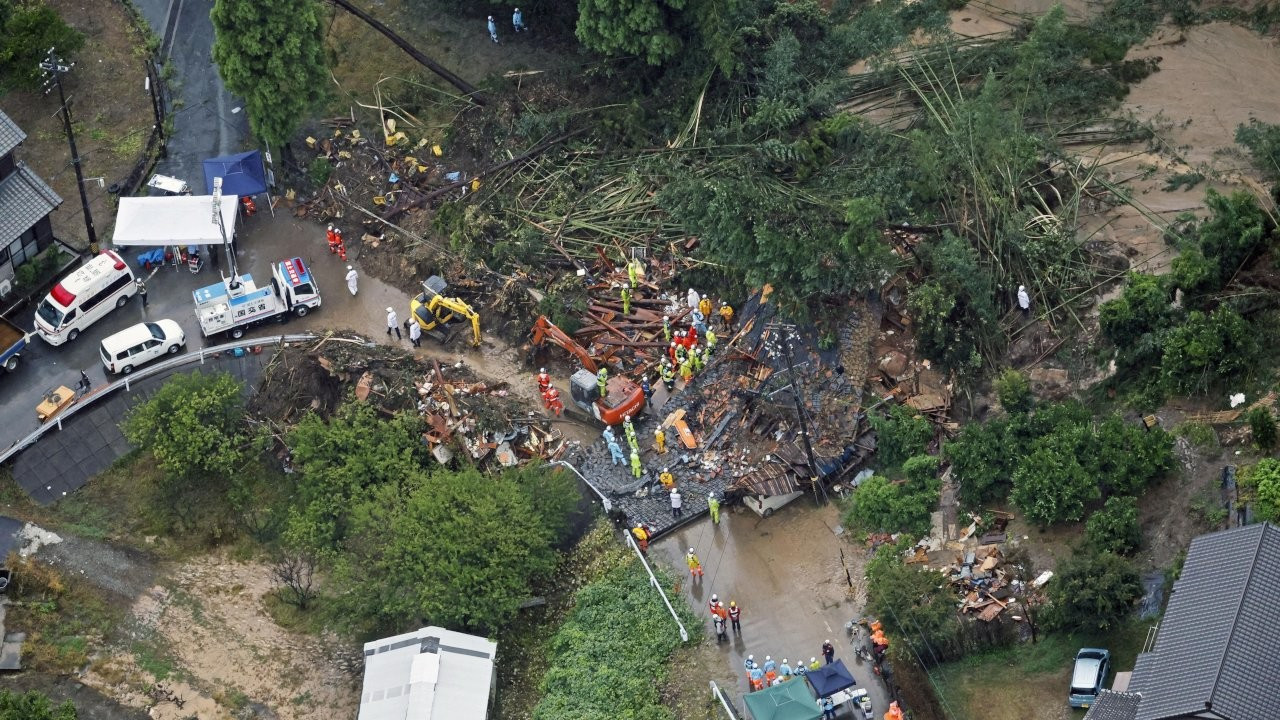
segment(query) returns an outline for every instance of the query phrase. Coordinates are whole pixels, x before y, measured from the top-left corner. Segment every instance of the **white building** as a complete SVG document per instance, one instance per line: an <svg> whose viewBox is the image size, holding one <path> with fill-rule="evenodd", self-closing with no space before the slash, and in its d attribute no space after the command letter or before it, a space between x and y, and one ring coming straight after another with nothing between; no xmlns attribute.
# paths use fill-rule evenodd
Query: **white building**
<svg viewBox="0 0 1280 720"><path fill-rule="evenodd" d="M497 644L486 639L433 626L412 632L367 643L364 647L365 671L358 720L486 720L495 685L495 660Z"/></svg>

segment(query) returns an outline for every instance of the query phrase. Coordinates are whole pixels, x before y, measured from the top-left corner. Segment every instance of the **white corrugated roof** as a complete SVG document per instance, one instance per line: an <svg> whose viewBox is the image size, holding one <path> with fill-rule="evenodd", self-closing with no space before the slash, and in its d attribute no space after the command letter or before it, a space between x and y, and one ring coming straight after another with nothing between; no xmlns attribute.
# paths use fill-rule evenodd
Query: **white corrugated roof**
<svg viewBox="0 0 1280 720"><path fill-rule="evenodd" d="M221 245L223 240L221 232L212 215L212 196L178 196L158 197L120 197L112 241L116 246ZM221 212L228 240L235 233L238 197L224 195L221 200Z"/></svg>
<svg viewBox="0 0 1280 720"><path fill-rule="evenodd" d="M426 628L364 644L365 674L358 720L486 720L493 678L497 644L484 638L435 627Z"/></svg>

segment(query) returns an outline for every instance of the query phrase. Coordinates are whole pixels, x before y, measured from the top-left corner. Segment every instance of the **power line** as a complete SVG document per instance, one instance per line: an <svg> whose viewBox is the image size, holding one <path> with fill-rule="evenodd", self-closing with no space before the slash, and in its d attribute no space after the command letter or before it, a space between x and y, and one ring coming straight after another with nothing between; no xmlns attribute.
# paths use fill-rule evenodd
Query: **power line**
<svg viewBox="0 0 1280 720"><path fill-rule="evenodd" d="M938 700L947 716L954 720L956 717L945 697L945 693L941 689L918 653L908 640L907 645L912 654L915 658L919 666L926 676L933 688L935 696ZM900 628L905 628L891 606L887 608ZM920 635L927 648L929 644L917 627L917 631ZM930 651L932 655L932 649Z"/></svg>

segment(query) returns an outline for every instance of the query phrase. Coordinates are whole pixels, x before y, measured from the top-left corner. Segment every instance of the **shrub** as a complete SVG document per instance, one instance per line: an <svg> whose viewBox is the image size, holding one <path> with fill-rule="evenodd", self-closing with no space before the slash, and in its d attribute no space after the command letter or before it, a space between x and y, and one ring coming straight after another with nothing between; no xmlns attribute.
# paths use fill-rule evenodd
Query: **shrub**
<svg viewBox="0 0 1280 720"><path fill-rule="evenodd" d="M76 720L77 712L73 704L68 700L55 707L47 696L32 690L21 694L6 689L0 691L0 720Z"/></svg>
<svg viewBox="0 0 1280 720"><path fill-rule="evenodd" d="M1276 420L1268 407L1264 406L1259 406L1251 409L1246 416L1254 442L1263 450L1269 452L1275 448L1278 438L1278 432Z"/></svg>
<svg viewBox="0 0 1280 720"><path fill-rule="evenodd" d="M1259 521L1280 522L1280 461L1272 458L1267 458L1242 471L1239 476L1239 485L1243 491L1242 500L1252 500L1254 513Z"/></svg>
<svg viewBox="0 0 1280 720"><path fill-rule="evenodd" d="M323 156L316 156L309 165L307 173L308 177L315 186L320 187L324 186L330 177L333 169L332 165L328 158Z"/></svg>
<svg viewBox="0 0 1280 720"><path fill-rule="evenodd" d="M573 610L550 642L550 665L541 683L542 697L532 713L533 720L559 720L563 718L644 718L652 720L669 720L673 713L662 704L661 690L671 667L667 660L680 643L677 627L663 605L655 598L647 575L633 559L602 578L585 586L576 593ZM686 626L701 626L683 602L676 605ZM662 578L663 585L670 587L670 579Z"/></svg>
<svg viewBox="0 0 1280 720"><path fill-rule="evenodd" d="M922 455L909 458L904 465L907 481L894 483L877 474L863 481L850 499L844 518L845 525L867 532L906 532L915 536L926 534L930 527L930 515L938 505L941 482L937 477L938 458Z"/></svg>
<svg viewBox="0 0 1280 720"><path fill-rule="evenodd" d="M1194 310L1183 323L1172 328L1166 333L1163 340L1160 367L1165 386L1169 391L1184 393L1204 392L1233 378L1245 376L1256 364L1258 349L1257 331L1237 312L1224 305L1209 313Z"/></svg>
<svg viewBox="0 0 1280 720"><path fill-rule="evenodd" d="M1102 509L1092 514L1086 525L1086 541L1091 548L1099 552L1110 552L1122 555L1129 555L1137 550L1141 541L1141 535L1136 498L1128 495L1109 498Z"/></svg>
<svg viewBox="0 0 1280 720"><path fill-rule="evenodd" d="M871 416L870 421L877 434L877 453L879 468L887 470L897 469L911 456L924 452L933 437L932 424L917 411L904 405L894 405L886 416Z"/></svg>
<svg viewBox="0 0 1280 720"><path fill-rule="evenodd" d="M1010 413L1024 413L1030 411L1033 405L1033 398L1029 382L1025 375L1013 369L1007 369L1000 374L994 382L994 389L1003 408Z"/></svg>
<svg viewBox="0 0 1280 720"><path fill-rule="evenodd" d="M1109 630L1122 621L1132 609L1135 602L1142 594L1142 586L1139 574L1131 562L1113 553L1076 553L1059 564L1056 575L1046 587L1051 603L1043 617L1049 626L1071 632L1092 632Z"/></svg>
<svg viewBox="0 0 1280 720"><path fill-rule="evenodd" d="M1280 179L1280 125L1266 123L1251 117L1248 125L1241 124L1236 128L1235 141L1248 149L1253 163L1262 173L1265 179L1273 182Z"/></svg>

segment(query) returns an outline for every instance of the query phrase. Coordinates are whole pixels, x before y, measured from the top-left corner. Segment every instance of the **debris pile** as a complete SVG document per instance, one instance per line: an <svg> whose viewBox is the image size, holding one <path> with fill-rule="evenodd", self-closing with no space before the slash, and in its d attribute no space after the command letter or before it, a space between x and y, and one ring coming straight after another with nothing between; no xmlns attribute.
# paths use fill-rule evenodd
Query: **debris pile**
<svg viewBox="0 0 1280 720"><path fill-rule="evenodd" d="M480 380L463 361L443 366L437 360L426 364L400 351L360 339L328 337L308 347L295 346L283 349L264 371L263 385L253 399L255 412L285 425L309 410L329 415L348 394L358 402L370 404L386 415L415 410L427 425L421 437L439 463L449 463L461 451L477 462L492 462L509 468L534 458L559 459L567 449L566 439L543 418L527 412L520 400L509 395L507 383L490 384Z"/></svg>

